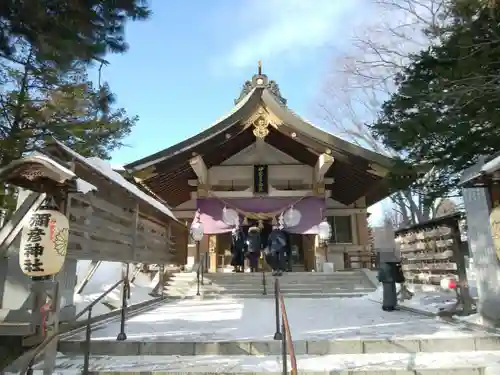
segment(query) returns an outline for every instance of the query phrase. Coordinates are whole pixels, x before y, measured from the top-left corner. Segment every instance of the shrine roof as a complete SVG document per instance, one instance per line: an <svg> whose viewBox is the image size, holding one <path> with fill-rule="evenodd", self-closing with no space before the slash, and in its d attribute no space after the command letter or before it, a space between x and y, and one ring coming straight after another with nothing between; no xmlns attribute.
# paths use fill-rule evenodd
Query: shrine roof
<svg viewBox="0 0 500 375"><path fill-rule="evenodd" d="M303 135L317 140L324 144L326 148L330 148L361 157L386 167L392 166L393 162L391 158L346 141L320 128L305 120L288 107L286 99L282 97L277 84L273 81L268 81L265 75L253 77L252 81L247 81L244 85L239 98L235 100L235 105L229 113L201 132L183 141L151 155L128 164L124 167L129 170L141 170L163 161L182 152L188 151L204 142L214 138L222 132L226 132L247 120L261 103L283 121L289 128L294 130L299 135ZM258 84L259 78L263 79L264 84Z"/></svg>
<svg viewBox="0 0 500 375"><path fill-rule="evenodd" d="M478 186L490 184L493 179L493 175L500 170L500 152L498 152L493 155L481 157L477 163L468 168L464 170L459 183L460 186L464 186L466 187L478 185ZM495 180L498 180L498 176L495 176Z"/></svg>
<svg viewBox="0 0 500 375"><path fill-rule="evenodd" d="M46 149L52 151L56 148L93 171L102 176L118 187L125 190L130 194L143 203L152 208L159 213L168 217L168 218L180 223L167 205L149 194L143 191L140 187L128 180L119 173L112 169L111 165L107 162L97 157L91 157L87 158L79 154L56 139L53 139L50 146Z"/></svg>
<svg viewBox="0 0 500 375"><path fill-rule="evenodd" d="M151 155L128 164L124 167L136 176L140 176L149 188L173 206L190 199L188 179L197 179L189 164L189 159L196 155L202 156L208 168L215 166L254 143L256 138L248 122L261 107L272 114L280 124L276 126L269 126L265 142L293 157L304 164L314 166L320 154L326 152L332 155L335 161L326 176L333 177L338 181L342 180L344 193L332 193L332 198L347 205L366 195L369 205L388 196L388 181L370 172L371 169L378 167L383 170L390 170L394 164L394 159L348 142L314 125L300 117L288 107L286 99L282 97L278 84L260 72L245 83L232 111L201 132L177 144Z"/></svg>

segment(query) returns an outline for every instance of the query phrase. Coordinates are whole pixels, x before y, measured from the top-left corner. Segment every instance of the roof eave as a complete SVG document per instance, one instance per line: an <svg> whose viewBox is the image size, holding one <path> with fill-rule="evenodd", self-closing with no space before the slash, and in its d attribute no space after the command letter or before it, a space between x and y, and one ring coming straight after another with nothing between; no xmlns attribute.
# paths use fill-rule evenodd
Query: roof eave
<svg viewBox="0 0 500 375"><path fill-rule="evenodd" d="M500 155L497 154L492 157L488 159L484 157L474 165L464 170L458 185L461 186L473 185L476 181L481 179L486 176L492 175L493 174L500 169Z"/></svg>
<svg viewBox="0 0 500 375"><path fill-rule="evenodd" d="M296 129L298 133L302 133L323 143L333 146L335 146L344 151L359 156L379 165L386 168L391 168L394 164L394 159L389 157L350 143L336 136L321 129L306 121L296 114L290 111L287 107L282 105L275 99L273 94L266 89L262 94L262 99L264 103L273 113L290 126Z"/></svg>
<svg viewBox="0 0 500 375"><path fill-rule="evenodd" d="M183 152L188 151L194 147L207 141L223 132L227 131L249 114L248 112L259 104L263 88L254 88L246 97L237 104L229 114L218 120L215 123L205 130L179 143L165 149L154 154L130 163L124 166L125 169L131 171L138 171L152 166L157 163L168 159Z"/></svg>

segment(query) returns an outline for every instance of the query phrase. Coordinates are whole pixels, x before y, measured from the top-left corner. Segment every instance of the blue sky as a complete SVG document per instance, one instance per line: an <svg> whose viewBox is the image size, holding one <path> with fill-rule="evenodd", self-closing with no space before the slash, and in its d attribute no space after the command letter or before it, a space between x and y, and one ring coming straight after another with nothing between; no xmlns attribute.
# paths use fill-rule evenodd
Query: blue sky
<svg viewBox="0 0 500 375"><path fill-rule="evenodd" d="M280 0L187 0L178 2L156 1L152 4L153 16L149 21L128 24L126 37L131 49L126 54L109 56L110 65L104 70L104 78L117 96L119 106L123 107L132 115L139 115L140 121L126 141L129 146L113 153L113 163L120 164L132 161L174 144L202 130L230 111L243 83L256 72L258 60L262 60L264 73L279 83L282 92L294 110L312 120L318 113L315 105L317 96L322 92L322 81L330 68L332 52L346 41L342 36L342 29L347 26L356 2Z"/></svg>
<svg viewBox="0 0 500 375"><path fill-rule="evenodd" d="M128 146L113 153L112 164L119 165L136 160L176 143L206 128L231 110L244 82L256 73L258 60L262 60L263 72L278 83L282 93L293 110L327 130L334 130L321 119L320 111L317 106L318 98L324 91L324 82L334 60L334 55L348 46L350 31L359 19L361 4L363 0L340 1L332 0L210 0L159 1L152 2L153 17L148 21L129 23L125 34L131 49L125 54L109 56L110 65L104 70L104 77L117 97L117 105L126 109L130 115L138 115L140 119L132 133L125 141Z"/></svg>

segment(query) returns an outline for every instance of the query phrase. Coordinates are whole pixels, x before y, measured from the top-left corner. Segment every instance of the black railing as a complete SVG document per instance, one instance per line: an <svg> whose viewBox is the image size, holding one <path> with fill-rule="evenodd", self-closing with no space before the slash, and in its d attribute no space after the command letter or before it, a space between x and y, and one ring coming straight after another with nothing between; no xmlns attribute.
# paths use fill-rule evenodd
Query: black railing
<svg viewBox="0 0 500 375"><path fill-rule="evenodd" d="M117 338L119 340L121 336L126 338L125 329L125 322L127 305L127 301L130 297L130 287L127 279L121 279L114 284L82 310L79 314L78 313L72 321L76 321L85 314L87 314L85 347L84 358L84 368L82 373L85 375L89 374L89 363L91 347L91 338L92 308L111 292L124 282L124 286L122 298L122 306L120 332ZM22 375L33 375L33 366L37 358L53 340L61 335L61 333L59 333L48 337L35 348L31 354L31 358L26 368L19 373Z"/></svg>
<svg viewBox="0 0 500 375"><path fill-rule="evenodd" d="M125 332L125 327L127 304L127 300L130 299L130 283L127 277L116 283L97 299L95 300L81 312L77 316L77 318L81 316L86 312L88 315L86 329L84 357L84 363L82 375L88 375L89 373L91 346L91 338L92 330L91 328L92 312L93 307L108 294L118 286L123 283L121 315L120 326L120 331L117 336L117 341L124 341L128 338Z"/></svg>
<svg viewBox="0 0 500 375"><path fill-rule="evenodd" d="M283 375L288 375L288 356L290 356L291 372L292 375L297 375L297 367L295 351L293 343L284 300L280 287L279 278L275 277L274 283L276 330L274 336L274 340L282 340L282 371Z"/></svg>
<svg viewBox="0 0 500 375"><path fill-rule="evenodd" d="M262 281L262 289L263 287L262 293L263 295L267 295L267 291L266 272L266 265L265 254L263 250L261 253L262 262L261 263Z"/></svg>
<svg viewBox="0 0 500 375"><path fill-rule="evenodd" d="M196 266L197 289L197 294L195 295L200 296L200 285L204 285L204 275L208 267L207 262L208 261L207 254L209 254L205 252L199 257L199 261L197 265Z"/></svg>

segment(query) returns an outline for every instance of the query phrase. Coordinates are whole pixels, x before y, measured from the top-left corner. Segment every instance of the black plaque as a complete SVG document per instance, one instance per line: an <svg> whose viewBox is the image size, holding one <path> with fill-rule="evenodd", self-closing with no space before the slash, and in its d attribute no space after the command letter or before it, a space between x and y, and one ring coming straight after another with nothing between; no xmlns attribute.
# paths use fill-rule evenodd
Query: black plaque
<svg viewBox="0 0 500 375"><path fill-rule="evenodd" d="M261 194L267 194L268 192L268 166L266 165L254 165L254 193Z"/></svg>

